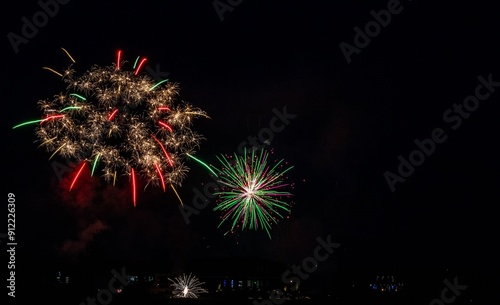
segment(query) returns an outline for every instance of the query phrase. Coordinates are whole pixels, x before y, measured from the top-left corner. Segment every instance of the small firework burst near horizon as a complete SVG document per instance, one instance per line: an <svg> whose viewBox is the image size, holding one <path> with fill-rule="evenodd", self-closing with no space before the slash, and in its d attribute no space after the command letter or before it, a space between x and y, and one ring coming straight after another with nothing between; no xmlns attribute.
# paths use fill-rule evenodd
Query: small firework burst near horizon
<svg viewBox="0 0 500 305"><path fill-rule="evenodd" d="M135 207L137 194L136 189L140 180L144 180L146 188L149 185L162 188L164 192L169 185L178 197L174 186L180 186L189 169L184 162L188 156L193 155L203 137L191 129L192 121L199 116L208 117L205 112L185 102L180 103L176 101L179 89L178 84L170 82L166 79L157 82L147 75L142 74L141 70L148 59L138 56L130 69L126 70L128 62L123 59L121 50L117 51L116 62L108 66L102 67L95 65L78 77L73 67L76 60L64 49L72 63L68 68L60 72L48 67L43 68L59 76L66 86L63 92L56 94L53 98L39 101L38 106L42 113L42 118L21 123L12 128L17 128L28 125L36 125L35 131L41 146L51 153L50 159L56 154L75 161L80 164L71 184L70 191L77 181L83 169L87 166L91 169L91 175L100 175L109 183L115 183L120 176L128 177L132 190L132 199Z"/></svg>
<svg viewBox="0 0 500 305"><path fill-rule="evenodd" d="M220 226L227 222L231 223L228 233L240 229L264 230L271 239L270 232L272 225L276 225L280 219L284 218L283 214L291 212L291 204L284 199L289 199L292 195L287 189L293 187L293 183L287 182L288 178L286 174L293 168L282 159L271 164L269 157L270 153L266 150L253 150L248 154L245 148L243 155L223 156L217 157L223 167L217 169L221 191L214 193L219 196L217 204L213 211L222 211Z"/></svg>
<svg viewBox="0 0 500 305"><path fill-rule="evenodd" d="M173 287L173 293L175 298L198 298L200 294L209 292L201 286L205 283L202 282L195 276L190 273L189 275L183 274L173 279L167 279L172 282L171 287Z"/></svg>

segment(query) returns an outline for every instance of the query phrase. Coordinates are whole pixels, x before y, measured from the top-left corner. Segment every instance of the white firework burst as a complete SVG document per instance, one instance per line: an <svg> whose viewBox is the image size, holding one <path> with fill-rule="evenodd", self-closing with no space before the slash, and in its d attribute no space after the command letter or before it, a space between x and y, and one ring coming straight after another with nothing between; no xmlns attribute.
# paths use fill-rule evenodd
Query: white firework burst
<svg viewBox="0 0 500 305"><path fill-rule="evenodd" d="M201 287L205 282L200 282L198 278L190 273L189 275L183 274L180 276L173 279L168 278L172 282L171 287L173 287L173 291L174 297L179 298L198 298L199 294L208 292L207 290Z"/></svg>

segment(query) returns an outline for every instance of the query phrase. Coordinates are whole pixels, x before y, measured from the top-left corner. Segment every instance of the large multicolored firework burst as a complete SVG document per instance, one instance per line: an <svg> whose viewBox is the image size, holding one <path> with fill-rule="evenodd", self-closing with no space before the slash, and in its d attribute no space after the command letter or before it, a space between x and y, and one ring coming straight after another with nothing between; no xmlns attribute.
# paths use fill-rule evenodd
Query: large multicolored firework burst
<svg viewBox="0 0 500 305"><path fill-rule="evenodd" d="M227 221L231 222L231 231L238 229L264 229L271 239L270 231L272 224L277 224L283 213L289 213L291 205L282 199L293 195L285 189L293 185L286 182L287 178L285 174L294 167L286 166L284 160L277 161L274 165L268 165L269 152L262 150L249 153L245 150L243 155L225 156L217 157L222 165L222 169L217 169L221 191L214 193L219 195L219 201L213 211L223 211L219 227Z"/></svg>
<svg viewBox="0 0 500 305"><path fill-rule="evenodd" d="M170 281L172 282L171 287L173 287L173 291L174 297L179 298L198 298L199 294L208 292L207 290L201 287L204 283L199 281L199 279L191 274L188 275L184 274L178 277L173 280L169 278Z"/></svg>
<svg viewBox="0 0 500 305"><path fill-rule="evenodd" d="M191 129L193 118L207 115L203 111L186 103L175 102L179 89L178 84L164 80L156 82L149 76L140 72L147 59L138 57L130 70L126 70L127 62L122 59L122 51L118 51L115 63L106 67L94 66L79 77L71 65L61 73L50 68L44 67L61 77L66 84L65 91L55 95L53 99L39 101L38 105L43 114L41 119L30 121L14 126L14 128L37 123L36 134L42 146L52 153L51 158L56 154L80 162L69 190L71 190L85 166L89 166L93 175L98 172L109 182L115 182L120 175L128 176L131 182L134 207L136 203L136 181L140 178L146 180L146 186L150 184L166 190L167 185L171 186L178 197L174 185L180 185L188 170L183 161L197 148L202 137ZM74 64L74 59L67 51L63 49Z"/></svg>

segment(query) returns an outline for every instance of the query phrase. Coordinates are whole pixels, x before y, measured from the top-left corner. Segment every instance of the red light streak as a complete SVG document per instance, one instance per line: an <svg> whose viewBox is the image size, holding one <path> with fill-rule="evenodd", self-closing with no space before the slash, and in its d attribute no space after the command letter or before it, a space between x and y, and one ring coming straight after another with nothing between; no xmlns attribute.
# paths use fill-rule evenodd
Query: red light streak
<svg viewBox="0 0 500 305"><path fill-rule="evenodd" d="M134 73L134 75L138 75L139 71L147 59L145 58L143 58L140 62L136 69Z"/></svg>
<svg viewBox="0 0 500 305"><path fill-rule="evenodd" d="M70 186L69 190L71 191L75 183L79 177L82 171L85 166L86 163L84 161L83 163L80 167L77 173Z"/></svg>

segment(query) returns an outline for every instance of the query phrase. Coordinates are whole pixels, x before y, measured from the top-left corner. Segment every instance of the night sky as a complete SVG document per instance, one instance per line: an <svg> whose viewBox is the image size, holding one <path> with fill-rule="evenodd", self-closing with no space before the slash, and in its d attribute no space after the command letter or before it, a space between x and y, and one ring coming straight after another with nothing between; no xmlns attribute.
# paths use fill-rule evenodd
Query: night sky
<svg viewBox="0 0 500 305"><path fill-rule="evenodd" d="M9 33L22 34L23 15L30 19L41 8L36 1L15 2L2 12L2 89L3 191L16 194L16 229L19 281L36 272L48 272L60 268L109 272L111 266L136 266L143 268L184 271L189 261L223 257L257 257L290 264L311 255L318 238L329 236L341 245L334 261L324 267L330 277L344 270L399 270L437 274L446 269L473 271L476 279L498 271L498 191L499 175L498 115L500 110L499 19L494 5L485 1L437 3L417 0L387 1L245 1L219 16L211 1L169 1L105 2L73 0L62 6L28 42L17 45L18 53L9 40ZM187 224L178 209L179 201L173 192L150 188L139 191L137 208L131 204L129 184L124 180L115 187L96 177L84 176L75 191L67 192L71 172L65 172L60 182L54 170L54 163L66 165L66 161L39 148L31 125L13 130L11 126L40 116L36 102L64 91L64 83L43 65L61 71L71 63L60 47L67 49L76 60L75 69L81 74L93 65L111 65L119 48L130 62L140 55L148 58L149 67L181 85L179 98L201 108L211 117L194 120L193 129L205 136L196 155L209 163L217 163L216 155L235 153L241 142L267 128L276 111L295 115L281 132L275 132L268 148L295 167L289 177L295 182L292 214L273 229L271 241L261 230L226 236L217 227L219 214L212 211L214 200ZM395 182L393 193L383 173L398 175L399 155L407 160L418 147L414 140L430 139L441 131L439 143L434 142L434 150L403 181ZM365 25L375 19L370 11L388 10L388 2L395 11L388 23L362 47L346 56L340 46L342 42L355 48L355 26L365 32ZM178 191L186 204L193 206L194 188L200 189L211 180L206 170L191 161L189 174ZM480 76L491 85L478 91L484 98L469 111L461 106L467 96L477 96Z"/></svg>

